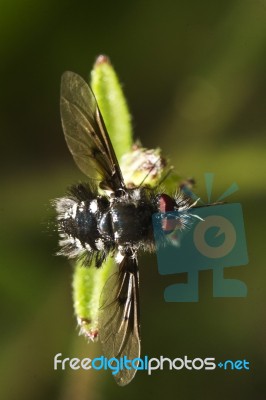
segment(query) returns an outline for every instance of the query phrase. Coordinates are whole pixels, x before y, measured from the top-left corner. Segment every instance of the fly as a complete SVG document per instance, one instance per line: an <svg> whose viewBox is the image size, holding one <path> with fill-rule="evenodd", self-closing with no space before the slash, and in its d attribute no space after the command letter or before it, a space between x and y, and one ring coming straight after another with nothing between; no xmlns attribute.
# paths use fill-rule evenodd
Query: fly
<svg viewBox="0 0 266 400"><path fill-rule="evenodd" d="M99 269L109 255L114 256L117 264L117 270L105 283L100 300L99 315L99 337L105 357L118 358L125 356L129 359L140 358L139 275L137 254L141 251L155 252L152 219L152 214L159 212L184 210L192 207L190 199L177 195L172 197L155 189L151 189L143 185L139 187L126 187L119 164L94 95L88 84L78 75L72 72L65 72L62 77L61 86L61 115L63 130L68 147L78 167L88 178L88 182L72 186L66 196L55 201L61 249L59 253L70 258L80 258L85 266L95 265ZM134 377L137 369L124 369L114 376L118 384L122 386L128 384ZM167 230L166 221L162 221L162 229ZM97 177L100 182L98 187L93 178ZM100 193L99 188L105 191Z"/></svg>

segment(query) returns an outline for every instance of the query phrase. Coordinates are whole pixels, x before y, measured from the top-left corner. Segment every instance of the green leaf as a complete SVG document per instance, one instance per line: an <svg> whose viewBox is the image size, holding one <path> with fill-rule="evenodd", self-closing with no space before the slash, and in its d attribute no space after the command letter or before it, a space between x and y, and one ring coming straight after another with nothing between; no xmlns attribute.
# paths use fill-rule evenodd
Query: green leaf
<svg viewBox="0 0 266 400"><path fill-rule="evenodd" d="M120 84L117 76L109 60L106 56L99 56L94 65L91 75L91 86L93 90L118 159L119 161L123 154L130 151L133 142L132 133L131 119L126 101ZM80 332L92 340L97 339L98 329L98 312L100 295L103 287L115 264L113 258L108 258L101 268L97 269L92 265L89 267L83 267L79 261L75 267L73 281L73 298L75 314L80 328Z"/></svg>
<svg viewBox="0 0 266 400"><path fill-rule="evenodd" d="M126 100L120 83L117 75L107 56L99 56L94 65L91 75L91 86L96 98L112 143L118 159L119 161L124 153L131 150L133 140L132 137L132 129L131 118Z"/></svg>

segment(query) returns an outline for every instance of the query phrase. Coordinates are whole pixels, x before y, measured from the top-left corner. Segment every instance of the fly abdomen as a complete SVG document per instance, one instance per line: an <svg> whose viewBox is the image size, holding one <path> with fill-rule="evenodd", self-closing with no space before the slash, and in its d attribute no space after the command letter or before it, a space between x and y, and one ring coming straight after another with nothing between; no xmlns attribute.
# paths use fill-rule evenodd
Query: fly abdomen
<svg viewBox="0 0 266 400"><path fill-rule="evenodd" d="M73 196L68 198L63 198L56 200L56 207L58 214L58 223L61 239L59 243L61 247L59 254L65 255L69 258L74 258L78 256L83 256L85 264L90 265L95 256L96 266L100 266L113 246L113 238L110 221L110 216L109 209L110 205L107 197L103 196L92 198L92 193L89 186L79 185L72 188L69 194Z"/></svg>

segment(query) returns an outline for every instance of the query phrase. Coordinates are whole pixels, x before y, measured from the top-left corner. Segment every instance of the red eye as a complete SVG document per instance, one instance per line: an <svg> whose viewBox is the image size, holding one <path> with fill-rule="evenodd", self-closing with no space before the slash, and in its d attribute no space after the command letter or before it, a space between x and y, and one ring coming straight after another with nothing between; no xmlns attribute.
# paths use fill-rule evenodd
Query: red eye
<svg viewBox="0 0 266 400"><path fill-rule="evenodd" d="M163 212L173 211L175 206L175 202L174 201L171 197L164 193L160 195L158 200L159 202L159 207L158 207L160 212L165 213Z"/></svg>
<svg viewBox="0 0 266 400"><path fill-rule="evenodd" d="M170 211L174 211L175 203L173 199L169 196L166 194L161 194L158 199L159 205L159 212L165 213L166 212ZM162 228L165 233L171 233L176 227L176 221L177 220L164 218L161 222L162 224Z"/></svg>

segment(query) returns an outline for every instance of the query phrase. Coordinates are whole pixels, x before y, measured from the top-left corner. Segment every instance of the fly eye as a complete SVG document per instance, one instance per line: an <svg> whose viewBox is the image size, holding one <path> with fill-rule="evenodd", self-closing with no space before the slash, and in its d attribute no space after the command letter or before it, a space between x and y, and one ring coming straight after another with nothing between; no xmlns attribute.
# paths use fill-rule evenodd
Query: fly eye
<svg viewBox="0 0 266 400"><path fill-rule="evenodd" d="M175 210L175 203L174 199L169 196L168 195L163 193L164 194L159 195L158 200L158 204L159 212L164 213ZM176 227L176 221L175 219L168 217L170 218L166 217L161 220L162 229L166 235L174 231Z"/></svg>
<svg viewBox="0 0 266 400"><path fill-rule="evenodd" d="M173 211L175 208L175 204L176 206L174 199L169 196L168 195L163 193L164 194L159 195L158 202L158 203L159 212L166 213L164 212Z"/></svg>

